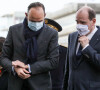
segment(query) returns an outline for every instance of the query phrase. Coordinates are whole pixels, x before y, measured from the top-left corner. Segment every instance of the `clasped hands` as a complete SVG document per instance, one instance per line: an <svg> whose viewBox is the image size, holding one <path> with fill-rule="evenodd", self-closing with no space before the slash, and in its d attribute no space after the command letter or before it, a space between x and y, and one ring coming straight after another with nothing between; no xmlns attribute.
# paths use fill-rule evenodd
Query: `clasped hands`
<svg viewBox="0 0 100 90"><path fill-rule="evenodd" d="M26 65L22 62L18 60L14 61L12 61L12 66L14 66L14 69L17 74L20 78L25 79L29 78L31 76L29 71L25 70L29 68L28 65Z"/></svg>

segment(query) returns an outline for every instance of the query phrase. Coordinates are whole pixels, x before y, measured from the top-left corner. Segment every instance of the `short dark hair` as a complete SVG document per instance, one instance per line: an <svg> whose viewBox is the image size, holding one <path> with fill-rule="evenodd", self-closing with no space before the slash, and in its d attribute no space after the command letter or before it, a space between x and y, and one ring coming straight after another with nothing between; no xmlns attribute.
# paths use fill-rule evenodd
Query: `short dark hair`
<svg viewBox="0 0 100 90"><path fill-rule="evenodd" d="M92 8L88 6L83 6L78 9L79 12L84 11L84 7L85 9L88 13L88 19L91 20L94 18L96 18L96 13L93 8Z"/></svg>
<svg viewBox="0 0 100 90"><path fill-rule="evenodd" d="M0 52L2 52L3 42L4 44L5 38L4 37L0 37Z"/></svg>
<svg viewBox="0 0 100 90"><path fill-rule="evenodd" d="M88 9L89 19L89 20L93 20L91 19L96 18L96 12L91 8L92 9Z"/></svg>
<svg viewBox="0 0 100 90"><path fill-rule="evenodd" d="M38 7L42 7L42 8L44 11L45 14L45 8L43 4L39 2L33 2L35 3L31 3L28 7L28 12L31 8Z"/></svg>

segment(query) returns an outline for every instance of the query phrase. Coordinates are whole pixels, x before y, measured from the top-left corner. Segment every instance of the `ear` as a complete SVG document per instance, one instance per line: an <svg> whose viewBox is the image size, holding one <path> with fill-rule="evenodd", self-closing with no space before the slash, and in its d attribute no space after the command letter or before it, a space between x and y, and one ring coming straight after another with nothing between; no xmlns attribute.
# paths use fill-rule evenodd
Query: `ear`
<svg viewBox="0 0 100 90"><path fill-rule="evenodd" d="M92 21L93 21L93 25L97 24L96 23L96 18L93 18Z"/></svg>

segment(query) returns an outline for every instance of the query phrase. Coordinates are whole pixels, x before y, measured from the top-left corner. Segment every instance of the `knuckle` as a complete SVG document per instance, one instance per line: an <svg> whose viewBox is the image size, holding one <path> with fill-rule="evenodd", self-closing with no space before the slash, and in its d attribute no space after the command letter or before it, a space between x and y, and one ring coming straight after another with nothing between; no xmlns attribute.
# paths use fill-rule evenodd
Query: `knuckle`
<svg viewBox="0 0 100 90"><path fill-rule="evenodd" d="M20 73L18 73L18 76L20 76Z"/></svg>

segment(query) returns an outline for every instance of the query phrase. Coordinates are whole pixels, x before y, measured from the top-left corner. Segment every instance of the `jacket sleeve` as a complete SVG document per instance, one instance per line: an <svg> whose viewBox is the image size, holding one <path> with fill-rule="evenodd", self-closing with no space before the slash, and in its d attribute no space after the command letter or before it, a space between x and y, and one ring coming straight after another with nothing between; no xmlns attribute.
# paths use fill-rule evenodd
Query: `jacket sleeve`
<svg viewBox="0 0 100 90"><path fill-rule="evenodd" d="M90 45L86 47L82 52L82 53L87 59L90 63L91 64L98 68L99 70L100 68L100 53L97 52L97 50L93 49Z"/></svg>
<svg viewBox="0 0 100 90"><path fill-rule="evenodd" d="M30 65L32 73L32 74L36 74L44 72L49 71L56 68L58 66L59 60L59 52L58 39L58 33L56 30L53 34L51 39L49 43L50 43L48 49L48 56L47 60L43 60L35 62L34 64Z"/></svg>
<svg viewBox="0 0 100 90"><path fill-rule="evenodd" d="M8 34L3 46L2 50L2 54L0 58L0 62L3 67L9 72L11 73L12 69L12 65L11 58L13 50L12 47L13 47L12 42L12 33L11 28L10 26Z"/></svg>

